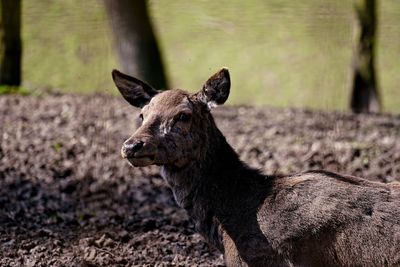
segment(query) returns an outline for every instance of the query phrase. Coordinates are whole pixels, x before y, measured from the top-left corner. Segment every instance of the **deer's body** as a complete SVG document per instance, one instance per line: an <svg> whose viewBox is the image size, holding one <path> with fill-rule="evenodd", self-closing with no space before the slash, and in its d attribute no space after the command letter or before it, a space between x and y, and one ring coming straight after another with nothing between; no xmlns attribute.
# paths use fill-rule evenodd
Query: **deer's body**
<svg viewBox="0 0 400 267"><path fill-rule="evenodd" d="M123 96L133 105L142 107L143 124L132 137L125 142L122 153L135 167L156 164L162 166L162 175L171 187L178 204L187 210L197 229L208 242L223 252L228 266L400 266L400 185L388 185L322 171L312 171L292 176L266 176L242 163L215 124L209 108L213 103L222 104L229 94L229 75L226 70L222 70L207 81L202 91L192 95L180 90L170 90L158 94L146 85L131 77L115 72L114 79ZM142 91L133 93L129 89L139 84Z"/></svg>

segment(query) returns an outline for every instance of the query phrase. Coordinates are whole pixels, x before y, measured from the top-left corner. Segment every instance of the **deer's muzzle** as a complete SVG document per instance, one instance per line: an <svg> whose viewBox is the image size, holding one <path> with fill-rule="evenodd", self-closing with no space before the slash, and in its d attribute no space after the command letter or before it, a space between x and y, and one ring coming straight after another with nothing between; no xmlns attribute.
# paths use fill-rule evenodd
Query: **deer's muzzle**
<svg viewBox="0 0 400 267"><path fill-rule="evenodd" d="M129 140L125 141L121 149L121 153L122 157L128 159L128 160L132 165L137 166L145 166L150 165L154 163L155 155L155 146L154 146L150 143L140 140L135 140L127 139Z"/></svg>

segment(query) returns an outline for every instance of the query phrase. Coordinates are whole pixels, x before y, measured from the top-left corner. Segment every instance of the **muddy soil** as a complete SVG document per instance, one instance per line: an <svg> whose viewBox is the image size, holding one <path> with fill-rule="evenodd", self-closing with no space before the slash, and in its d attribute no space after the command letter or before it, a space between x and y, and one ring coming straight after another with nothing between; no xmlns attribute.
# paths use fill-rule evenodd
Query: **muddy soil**
<svg viewBox="0 0 400 267"><path fill-rule="evenodd" d="M207 245L194 229L185 212L174 203L171 193L160 176L158 168L133 168L120 158L119 151L122 143L135 129L138 112L119 98L100 96L48 95L27 97L13 96L0 96L0 266L223 266L223 257ZM218 125L244 161L268 174L300 172L309 169L325 169L385 182L400 181L400 117L389 115L357 115L286 109L239 107L220 107L214 112Z"/></svg>

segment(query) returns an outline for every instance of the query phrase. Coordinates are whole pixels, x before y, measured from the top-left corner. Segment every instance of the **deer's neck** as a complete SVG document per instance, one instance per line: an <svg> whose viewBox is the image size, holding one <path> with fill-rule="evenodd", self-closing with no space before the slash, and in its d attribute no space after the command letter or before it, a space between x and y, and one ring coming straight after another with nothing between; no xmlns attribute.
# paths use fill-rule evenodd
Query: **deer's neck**
<svg viewBox="0 0 400 267"><path fill-rule="evenodd" d="M178 169L168 166L163 166L162 172L164 178L168 183L172 189L175 199L180 206L186 209L196 224L196 228L206 239L217 247L221 249L220 220L225 220L224 216L233 212L241 212L240 207L244 207L243 203L254 201L247 199L249 195L254 196L255 192L263 185L266 179L255 170L251 169L241 162L238 156L219 130L215 127L199 160L194 161L188 166L182 169Z"/></svg>
<svg viewBox="0 0 400 267"><path fill-rule="evenodd" d="M177 168L173 166L162 166L162 175L172 189L175 198L178 204L182 207L189 210L193 208L193 202L198 200L198 198L205 198L217 186L223 186L224 181L228 179L229 173L237 172L244 168L244 164L240 161L238 156L227 142L225 138L219 130L215 128L204 146L199 158L193 161L183 168Z"/></svg>

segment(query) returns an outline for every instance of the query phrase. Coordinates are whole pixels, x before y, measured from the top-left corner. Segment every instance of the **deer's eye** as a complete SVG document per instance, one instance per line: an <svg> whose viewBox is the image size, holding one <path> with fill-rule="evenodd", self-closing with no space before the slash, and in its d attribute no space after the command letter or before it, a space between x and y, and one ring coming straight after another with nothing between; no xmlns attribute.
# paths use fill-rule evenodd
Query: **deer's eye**
<svg viewBox="0 0 400 267"><path fill-rule="evenodd" d="M184 113L180 113L177 120L182 122L186 122L190 121L191 118L191 114Z"/></svg>
<svg viewBox="0 0 400 267"><path fill-rule="evenodd" d="M143 121L143 114L140 114L139 117L140 120Z"/></svg>

